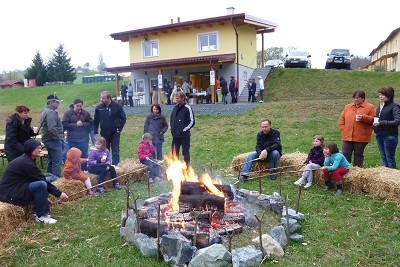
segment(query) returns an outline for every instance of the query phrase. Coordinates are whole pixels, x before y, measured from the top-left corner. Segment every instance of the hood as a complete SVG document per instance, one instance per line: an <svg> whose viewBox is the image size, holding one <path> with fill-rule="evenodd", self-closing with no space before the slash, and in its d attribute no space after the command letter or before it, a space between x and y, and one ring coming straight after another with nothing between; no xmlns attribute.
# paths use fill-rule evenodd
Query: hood
<svg viewBox="0 0 400 267"><path fill-rule="evenodd" d="M81 150L77 149L79 148L72 147L72 148L68 150L67 155L66 154L67 160L68 160L72 162L77 162L79 161L82 154Z"/></svg>

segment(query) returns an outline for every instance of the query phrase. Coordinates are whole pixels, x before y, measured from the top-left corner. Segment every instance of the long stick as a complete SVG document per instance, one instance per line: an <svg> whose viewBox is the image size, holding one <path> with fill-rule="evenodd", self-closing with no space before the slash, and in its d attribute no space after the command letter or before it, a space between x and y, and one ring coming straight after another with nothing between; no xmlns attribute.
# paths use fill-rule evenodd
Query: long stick
<svg viewBox="0 0 400 267"><path fill-rule="evenodd" d="M259 158L257 158L246 162L240 163L236 165L230 167L230 168L234 168L235 167L244 165L248 163L255 162L253 161L262 160Z"/></svg>
<svg viewBox="0 0 400 267"><path fill-rule="evenodd" d="M298 170L294 171L284 171L272 173L263 174L263 176L280 175L282 174L293 173L303 172L303 170ZM250 181L256 179L258 179L259 176L255 176L257 177L254 177L250 178L250 177L245 181ZM264 169L256 172L260 173L262 171L268 170L270 169ZM241 182L239 181L237 181L233 184L235 185ZM313 169L316 170L318 169Z"/></svg>
<svg viewBox="0 0 400 267"><path fill-rule="evenodd" d="M298 186L298 193L296 207L296 214L298 214L300 199L301 194L302 190L302 186L300 186L302 185Z"/></svg>

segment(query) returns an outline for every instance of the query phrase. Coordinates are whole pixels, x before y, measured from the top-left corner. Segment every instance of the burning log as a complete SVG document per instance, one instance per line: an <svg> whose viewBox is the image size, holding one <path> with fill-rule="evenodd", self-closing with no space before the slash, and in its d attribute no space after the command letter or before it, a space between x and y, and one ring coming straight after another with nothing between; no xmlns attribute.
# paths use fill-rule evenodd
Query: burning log
<svg viewBox="0 0 400 267"><path fill-rule="evenodd" d="M225 235L227 233L231 234L234 233L234 234L241 233L243 229L243 227L239 224L230 224L228 225L222 225L218 227L215 228L215 229L219 235Z"/></svg>
<svg viewBox="0 0 400 267"><path fill-rule="evenodd" d="M140 221L140 225L141 233L145 234L151 237L156 238L157 236L157 218L148 218ZM164 234L167 234L169 229L167 223L165 222L160 222L160 236Z"/></svg>
<svg viewBox="0 0 400 267"><path fill-rule="evenodd" d="M225 199L221 197L219 197L215 195L206 194L202 195L182 195L182 193L179 197L179 212L186 212L194 210L218 210L223 212L224 210Z"/></svg>
<svg viewBox="0 0 400 267"><path fill-rule="evenodd" d="M205 232L199 232L198 234L197 232L196 243L196 247L199 248L204 248L209 246L210 245L210 234ZM184 231L180 233L190 240L193 240L194 236L193 232Z"/></svg>
<svg viewBox="0 0 400 267"><path fill-rule="evenodd" d="M198 182L193 182L184 181L181 185L181 194L186 195L202 195L208 192L207 189ZM231 189L230 185L213 184L218 190L223 192L226 198L233 199L233 193Z"/></svg>
<svg viewBox="0 0 400 267"><path fill-rule="evenodd" d="M245 215L242 213L226 213L223 217L223 221L226 223L232 224L235 223L244 224L245 222Z"/></svg>

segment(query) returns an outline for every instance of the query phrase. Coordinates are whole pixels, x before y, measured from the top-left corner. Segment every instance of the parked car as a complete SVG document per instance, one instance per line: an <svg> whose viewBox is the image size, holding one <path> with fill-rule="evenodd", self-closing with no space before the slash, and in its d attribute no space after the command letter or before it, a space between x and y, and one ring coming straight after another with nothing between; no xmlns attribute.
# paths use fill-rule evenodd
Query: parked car
<svg viewBox="0 0 400 267"><path fill-rule="evenodd" d="M327 54L328 58L327 57L325 69L344 69L351 70L351 59L353 56L348 49L333 49L329 55L329 53Z"/></svg>
<svg viewBox="0 0 400 267"><path fill-rule="evenodd" d="M307 52L305 51L295 50L297 51L292 51L288 54L286 55L286 59L284 65L285 68L311 68L311 58L310 60L311 55Z"/></svg>
<svg viewBox="0 0 400 267"><path fill-rule="evenodd" d="M282 60L278 59L275 59L271 60L267 60L266 64L265 65L266 68L272 68L270 69L277 68L284 68L284 64Z"/></svg>

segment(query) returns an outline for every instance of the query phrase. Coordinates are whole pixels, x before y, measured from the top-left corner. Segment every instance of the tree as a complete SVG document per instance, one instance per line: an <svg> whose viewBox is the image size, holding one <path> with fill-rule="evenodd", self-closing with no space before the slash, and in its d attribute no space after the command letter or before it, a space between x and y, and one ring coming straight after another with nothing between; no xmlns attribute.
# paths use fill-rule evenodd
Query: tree
<svg viewBox="0 0 400 267"><path fill-rule="evenodd" d="M277 59L284 60L287 53L288 53L293 50L295 50L295 47L285 47L287 48L279 47L271 47L264 50L264 65L267 60ZM262 64L261 60L262 56L262 51L258 51L257 54L257 67L262 67L261 64Z"/></svg>
<svg viewBox="0 0 400 267"><path fill-rule="evenodd" d="M103 59L102 53L99 53L98 58L98 64L97 69L98 73L106 73L106 70L105 69L107 66Z"/></svg>
<svg viewBox="0 0 400 267"><path fill-rule="evenodd" d="M27 79L35 79L36 81L36 85L39 86L43 86L46 81L47 77L47 72L45 64L44 64L40 53L37 51L32 61L32 64L26 70L23 76Z"/></svg>
<svg viewBox="0 0 400 267"><path fill-rule="evenodd" d="M370 57L354 56L351 60L352 69L355 70L359 69L359 68L367 66L370 62L371 62Z"/></svg>
<svg viewBox="0 0 400 267"><path fill-rule="evenodd" d="M71 63L71 59L66 51L64 51L64 45L60 44L55 50L55 52L52 57L49 61L47 65L47 74L49 82L73 82L76 78L76 72Z"/></svg>

